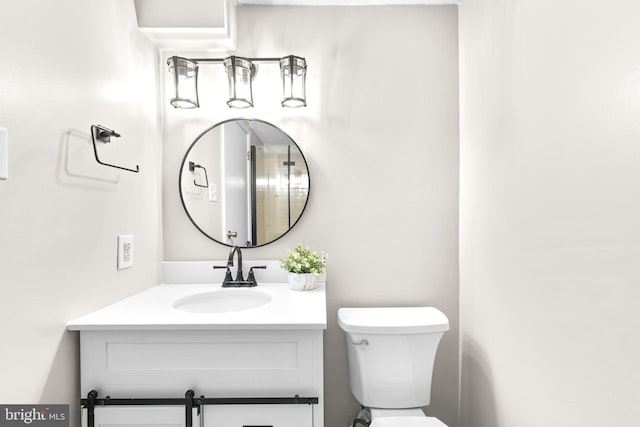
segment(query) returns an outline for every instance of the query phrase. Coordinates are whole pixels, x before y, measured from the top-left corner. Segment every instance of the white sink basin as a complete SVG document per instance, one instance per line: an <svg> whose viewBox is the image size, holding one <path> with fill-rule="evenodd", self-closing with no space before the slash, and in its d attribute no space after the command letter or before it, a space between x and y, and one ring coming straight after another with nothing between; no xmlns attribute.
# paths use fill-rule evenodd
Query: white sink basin
<svg viewBox="0 0 640 427"><path fill-rule="evenodd" d="M185 312L198 313L220 313L233 312L247 310L259 307L269 303L273 298L269 295L262 292L251 290L230 290L225 289L217 291L200 293L180 299L173 303L174 308Z"/></svg>

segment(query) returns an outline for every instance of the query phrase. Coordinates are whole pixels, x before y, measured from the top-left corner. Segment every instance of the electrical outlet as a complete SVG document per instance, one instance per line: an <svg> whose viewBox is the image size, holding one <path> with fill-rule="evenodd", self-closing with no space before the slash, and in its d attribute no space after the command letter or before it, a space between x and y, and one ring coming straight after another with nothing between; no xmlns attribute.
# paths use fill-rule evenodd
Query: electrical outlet
<svg viewBox="0 0 640 427"><path fill-rule="evenodd" d="M118 238L117 265L118 270L129 268L133 267L133 262L134 250L133 246L134 242L134 235L119 235Z"/></svg>

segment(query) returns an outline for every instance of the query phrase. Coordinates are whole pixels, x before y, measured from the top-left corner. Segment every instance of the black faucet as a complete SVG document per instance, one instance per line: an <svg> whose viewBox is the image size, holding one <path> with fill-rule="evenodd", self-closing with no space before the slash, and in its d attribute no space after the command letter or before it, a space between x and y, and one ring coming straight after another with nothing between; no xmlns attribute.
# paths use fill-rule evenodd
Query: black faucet
<svg viewBox="0 0 640 427"><path fill-rule="evenodd" d="M238 262L236 278L235 281L238 282L243 282L244 280L242 268L242 253L240 247L234 246L231 250L228 258L227 267L231 267L234 265L233 260L234 256L237 252L237 258Z"/></svg>
<svg viewBox="0 0 640 427"><path fill-rule="evenodd" d="M214 269L225 268L226 270L225 278L222 284L222 287L254 287L258 285L254 275L253 269L266 269L266 266L252 266L250 269L246 280L245 280L242 269L242 253L240 247L233 246L229 255L228 261L226 266L213 266ZM238 262L235 281L232 277L231 268L234 264L233 260L236 253Z"/></svg>

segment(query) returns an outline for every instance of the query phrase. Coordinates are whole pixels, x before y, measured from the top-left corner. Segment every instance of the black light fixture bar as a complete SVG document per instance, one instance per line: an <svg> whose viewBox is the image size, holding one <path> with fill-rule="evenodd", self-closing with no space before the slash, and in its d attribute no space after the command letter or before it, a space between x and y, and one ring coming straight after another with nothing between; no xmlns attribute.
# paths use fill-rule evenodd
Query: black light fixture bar
<svg viewBox="0 0 640 427"><path fill-rule="evenodd" d="M189 60L198 63L219 63L223 62L226 58L189 58ZM281 58L254 58L242 57L253 62L279 62Z"/></svg>

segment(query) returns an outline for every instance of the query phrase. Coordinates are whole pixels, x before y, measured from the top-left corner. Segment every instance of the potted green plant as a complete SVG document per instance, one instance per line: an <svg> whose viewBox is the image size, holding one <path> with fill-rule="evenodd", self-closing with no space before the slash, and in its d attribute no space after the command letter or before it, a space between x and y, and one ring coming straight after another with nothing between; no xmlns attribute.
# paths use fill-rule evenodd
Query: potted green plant
<svg viewBox="0 0 640 427"><path fill-rule="evenodd" d="M327 255L323 253L319 253L299 244L293 250L288 250L288 256L279 260L281 267L290 273L288 278L291 289L298 290L309 290L317 288L317 276L325 271Z"/></svg>

